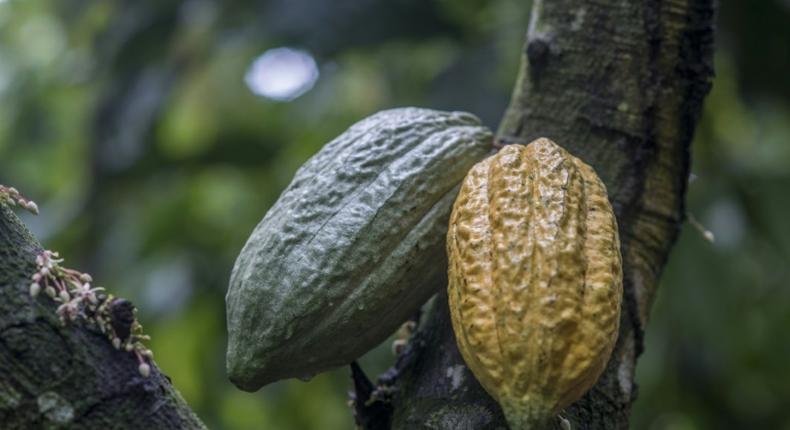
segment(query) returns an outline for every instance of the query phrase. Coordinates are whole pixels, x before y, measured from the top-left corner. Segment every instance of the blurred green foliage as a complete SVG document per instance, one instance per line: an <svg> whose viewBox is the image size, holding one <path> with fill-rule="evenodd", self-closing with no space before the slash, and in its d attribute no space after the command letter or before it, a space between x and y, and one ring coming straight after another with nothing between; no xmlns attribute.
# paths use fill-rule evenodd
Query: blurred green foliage
<svg viewBox="0 0 790 430"><path fill-rule="evenodd" d="M224 377L224 292L233 262L248 234L306 158L353 122L387 107L410 105L472 111L494 128L509 98L528 18L528 6L515 0L411 0L265 1L171 0L107 1L67 0L0 0L0 183L14 185L38 202L42 215L24 219L48 248L62 252L71 266L91 272L98 283L137 302L159 364L211 429L350 429L353 423L346 402L348 371L342 368L305 382L283 381L254 394L237 391ZM790 197L790 100L789 81L790 5L778 0L755 2L721 1L716 77L694 145L694 179L689 188L689 210L718 237L712 245L686 225L665 274L647 333L646 351L638 367L639 398L633 415L633 429L790 428L790 343L784 329L790 326ZM252 62L266 50L284 46L305 50L315 58L320 75L313 88L291 102L278 102L254 94L243 80ZM373 376L393 361L387 343L363 358L363 367Z"/></svg>

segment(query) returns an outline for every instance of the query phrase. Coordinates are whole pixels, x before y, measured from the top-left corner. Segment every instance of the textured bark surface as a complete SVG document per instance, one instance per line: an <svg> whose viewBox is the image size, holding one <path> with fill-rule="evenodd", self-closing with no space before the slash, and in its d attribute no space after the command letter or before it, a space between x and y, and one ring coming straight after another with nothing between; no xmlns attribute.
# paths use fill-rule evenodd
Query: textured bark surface
<svg viewBox="0 0 790 430"><path fill-rule="evenodd" d="M714 6L710 0L619 2L535 1L518 80L498 133L499 143L526 143L538 137L547 136L593 167L607 186L619 224L624 264L624 296L619 339L604 374L590 391L562 414L574 429L627 429L630 407L635 398L634 367L642 348L643 333L657 281L684 217L684 196L689 173L689 147L705 94L709 91L712 71ZM444 295L437 298L399 364L393 404L392 429L506 429L500 409L474 379L457 352Z"/></svg>
<svg viewBox="0 0 790 430"><path fill-rule="evenodd" d="M55 313L56 303L42 294L35 300L28 293L31 274L36 271L35 256L42 248L9 208L0 203L0 427L5 430L73 428L78 429L201 429L205 428L164 375L154 365L148 379L139 376L136 359L131 354L115 350L104 335L76 324L63 327Z"/></svg>

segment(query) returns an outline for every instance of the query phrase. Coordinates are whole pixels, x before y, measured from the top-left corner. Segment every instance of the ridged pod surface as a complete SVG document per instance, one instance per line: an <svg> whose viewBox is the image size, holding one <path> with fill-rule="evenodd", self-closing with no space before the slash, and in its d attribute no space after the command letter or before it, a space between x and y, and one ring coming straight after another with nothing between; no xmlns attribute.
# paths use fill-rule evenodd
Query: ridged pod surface
<svg viewBox="0 0 790 430"><path fill-rule="evenodd" d="M291 183L255 229L236 261L226 298L228 334L227 368L231 381L244 390L255 390L270 382L289 377L307 378L330 368L349 363L388 337L402 322L415 313L446 279L445 239L448 219L461 181L470 167L490 154L492 134L471 114L411 108L383 111L356 124L317 153L299 169Z"/></svg>
<svg viewBox="0 0 790 430"><path fill-rule="evenodd" d="M617 338L622 290L622 267L616 220L607 197L605 187L592 168L543 137L527 145L509 145L473 167L465 178L452 212L447 239L449 263L448 290L451 318L460 351L470 369L485 389L500 403L512 430L539 428L591 388L605 367Z"/></svg>

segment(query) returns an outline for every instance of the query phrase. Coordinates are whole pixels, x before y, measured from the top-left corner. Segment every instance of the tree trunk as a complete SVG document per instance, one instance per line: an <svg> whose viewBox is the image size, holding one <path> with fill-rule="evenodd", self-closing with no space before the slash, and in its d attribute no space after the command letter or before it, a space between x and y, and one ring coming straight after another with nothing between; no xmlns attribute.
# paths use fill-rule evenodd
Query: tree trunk
<svg viewBox="0 0 790 430"><path fill-rule="evenodd" d="M132 354L114 349L105 336L78 323L63 326L55 313L56 303L43 295L35 299L28 294L31 275L37 271L36 256L43 249L5 204L0 204L0 427L5 430L73 428L78 429L135 429L158 430L205 428L172 386L168 378L153 367L151 375L145 379L138 372L138 363Z"/></svg>
<svg viewBox="0 0 790 430"><path fill-rule="evenodd" d="M634 380L635 361L642 351L643 333L659 275L684 218L684 196L689 174L689 148L705 95L709 92L712 69L714 8L711 0L656 0L637 2L584 2L564 0L535 0L520 70L513 96L498 131L499 143L526 143L542 135L550 138L593 167L606 184L618 220L624 264L624 296L619 338L606 369L594 388L562 414L574 429L627 429L631 404L637 395ZM433 302L411 344L396 365L397 378L387 374L383 381L393 391L391 425L393 429L507 429L500 409L469 372L459 354L448 315L446 294L441 294Z"/></svg>

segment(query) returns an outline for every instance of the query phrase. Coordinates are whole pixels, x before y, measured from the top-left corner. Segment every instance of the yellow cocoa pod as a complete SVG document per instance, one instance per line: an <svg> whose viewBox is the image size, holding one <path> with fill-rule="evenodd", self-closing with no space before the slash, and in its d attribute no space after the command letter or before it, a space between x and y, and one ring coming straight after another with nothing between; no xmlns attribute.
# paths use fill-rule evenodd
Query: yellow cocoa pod
<svg viewBox="0 0 790 430"><path fill-rule="evenodd" d="M541 428L546 422L589 390L604 369L617 338L622 292L622 266L616 220L609 202L604 184L590 167L548 139L541 138L527 145L510 145L474 166L467 175L454 205L447 238L449 265L448 295L452 322L459 349L467 365L482 385L499 402L512 430Z"/></svg>

